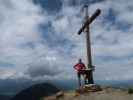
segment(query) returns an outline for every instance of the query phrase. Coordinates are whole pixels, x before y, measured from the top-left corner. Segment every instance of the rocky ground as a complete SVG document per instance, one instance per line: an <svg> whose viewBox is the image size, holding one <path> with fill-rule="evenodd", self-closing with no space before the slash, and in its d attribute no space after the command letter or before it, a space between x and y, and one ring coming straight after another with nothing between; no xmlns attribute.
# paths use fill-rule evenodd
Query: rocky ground
<svg viewBox="0 0 133 100"><path fill-rule="evenodd" d="M133 94L129 94L127 90L117 89L109 87L105 87L107 88L103 88L102 91L94 92L89 92L83 93L81 94L74 91L64 92L64 97L63 95L59 96L52 96L44 98L44 100L133 100Z"/></svg>

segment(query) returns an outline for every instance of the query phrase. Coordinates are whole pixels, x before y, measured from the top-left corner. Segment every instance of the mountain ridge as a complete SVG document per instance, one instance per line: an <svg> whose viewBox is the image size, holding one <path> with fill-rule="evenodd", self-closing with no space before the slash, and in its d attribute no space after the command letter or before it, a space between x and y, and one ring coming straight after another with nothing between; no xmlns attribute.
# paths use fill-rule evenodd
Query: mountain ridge
<svg viewBox="0 0 133 100"><path fill-rule="evenodd" d="M41 84L37 84L23 90L14 96L11 100L38 100L42 97L53 95L60 91L58 88L53 85L49 83L39 83Z"/></svg>

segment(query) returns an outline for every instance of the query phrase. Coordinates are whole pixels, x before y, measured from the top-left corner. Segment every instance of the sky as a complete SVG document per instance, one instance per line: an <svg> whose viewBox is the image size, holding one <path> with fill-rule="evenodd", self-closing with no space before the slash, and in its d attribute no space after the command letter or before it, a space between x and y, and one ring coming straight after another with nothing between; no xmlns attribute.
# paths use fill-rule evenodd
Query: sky
<svg viewBox="0 0 133 100"><path fill-rule="evenodd" d="M84 13L82 9L84 4L89 4L89 14L90 16L94 13L97 8L101 9L101 15L91 24L90 29L91 35L92 59L93 63L96 67L96 70L94 72L94 80L133 80L133 20L133 0L0 0L0 50L0 80L4 80L11 79L16 81L20 79L41 80L59 80L76 79L76 73L74 69L73 70L73 65L76 64L79 58L82 58L84 63L86 64L86 48L85 35L83 32L80 36L76 34L82 25L84 20Z"/></svg>

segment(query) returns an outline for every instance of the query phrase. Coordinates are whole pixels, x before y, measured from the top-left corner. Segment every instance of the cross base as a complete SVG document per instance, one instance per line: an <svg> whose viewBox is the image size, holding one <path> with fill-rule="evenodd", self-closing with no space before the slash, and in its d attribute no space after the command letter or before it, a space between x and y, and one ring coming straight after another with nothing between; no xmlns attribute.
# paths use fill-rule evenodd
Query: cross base
<svg viewBox="0 0 133 100"><path fill-rule="evenodd" d="M83 89L84 89L89 92L94 92L101 91L102 90L100 86L95 84L86 84L88 85L84 85Z"/></svg>
<svg viewBox="0 0 133 100"><path fill-rule="evenodd" d="M83 73L82 73L84 77L85 85L90 84L94 84L93 77L93 69L89 68L91 69L87 69L83 70Z"/></svg>
<svg viewBox="0 0 133 100"><path fill-rule="evenodd" d="M102 91L102 89L99 85L93 84L89 84L87 85L82 86L84 87L80 87L80 89L77 89L76 92L77 93L81 94L91 92L95 92Z"/></svg>

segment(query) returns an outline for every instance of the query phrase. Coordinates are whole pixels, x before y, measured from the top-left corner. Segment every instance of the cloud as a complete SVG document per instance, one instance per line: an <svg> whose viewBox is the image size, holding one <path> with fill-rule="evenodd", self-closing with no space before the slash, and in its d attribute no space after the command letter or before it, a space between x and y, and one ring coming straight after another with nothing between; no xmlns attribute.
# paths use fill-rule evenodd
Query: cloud
<svg viewBox="0 0 133 100"><path fill-rule="evenodd" d="M60 65L62 65L62 62L59 61L61 60L56 52L52 52L44 51L48 53L47 56L42 56L38 57L39 59L34 62L30 63L29 66L28 70L27 70L26 74L29 74L32 78L36 78L40 77L47 76L53 77L55 74L55 76L62 73L60 72L63 72L63 66L61 69Z"/></svg>
<svg viewBox="0 0 133 100"><path fill-rule="evenodd" d="M14 70L9 69L5 69L7 70L1 68L0 71L1 79L6 79L11 76L15 74Z"/></svg>
<svg viewBox="0 0 133 100"><path fill-rule="evenodd" d="M89 8L90 15L94 13L94 11L98 8L102 9L102 14L95 21L91 26L91 31L92 49L93 61L96 66L95 77L95 79L105 79L107 78L111 80L117 80L132 79L132 74L125 75L128 73L126 73L127 71L131 73L129 70L131 69L132 63L132 50L133 52L132 43L132 20L128 17L130 17L129 13L132 13L132 1L129 2L131 3L125 3L125 1L120 2L123 4L117 3L121 1L116 1L116 2L112 0L113 1L106 1L98 2L91 4ZM81 24L81 16L78 16L79 12L78 11L76 15L77 8L81 8L82 7L78 5L76 6L70 6L66 5L68 6L64 6L64 12L66 13L63 18L68 17L69 20L66 22L69 22L68 26L64 32L62 33L66 33L65 37L71 38L75 46L71 51L75 58L72 59L75 59L81 56L85 54L85 50L82 51L82 53L80 52L81 48L85 49L84 39L84 37L83 36L79 37L76 36L76 34L70 34L73 33L73 28L76 33L76 29L80 29L79 28ZM72 24L72 28L70 22L74 23L73 20L75 20L76 24ZM109 58L111 58L105 62L105 61L104 57ZM72 9L74 9L69 11L68 11L67 8ZM71 32L66 32L69 31L69 28L71 28ZM56 29L61 27L59 27L55 25ZM74 16L69 19L69 15L70 16ZM70 12L69 13L69 14L65 12L66 11ZM60 22L60 20L57 21ZM116 72L115 73L115 74L112 73Z"/></svg>
<svg viewBox="0 0 133 100"><path fill-rule="evenodd" d="M24 0L17 2L19 1L13 0L9 0L11 1L1 1L1 8L2 10L0 11L1 19L2 23L0 25L1 27L0 32L1 36L0 41L0 49L1 47L0 54L1 54L0 61L3 62L5 62L14 66L11 66L7 69L13 69L13 75L9 73L12 73L12 71L2 71L2 74L5 73L4 77L7 78L11 77L11 78L16 76L25 77L24 73L29 68L29 64L31 68L31 63L33 63L37 65L37 66L41 66L36 64L36 61L42 59L40 58L45 58L49 57L50 58L48 54L50 51L49 47L44 43L43 45L42 41L43 39L40 34L38 26L43 22L43 24L47 23L47 13L43 12L42 14L41 11L42 9L38 6L33 3L32 0ZM0 66L5 70L7 70L6 64L4 67L3 64L3 63L0 64ZM40 62L41 63L43 62L47 59L43 59L45 60ZM15 71L15 75L14 73Z"/></svg>
<svg viewBox="0 0 133 100"><path fill-rule="evenodd" d="M81 0L72 0L74 1L66 0L62 0L61 6L57 4L59 9L55 14L51 14L52 11L47 9L52 9L50 3L45 7L39 4L41 2L36 3L31 0L23 0L18 2L17 0L5 0L0 2L0 22L1 20L0 27L0 49L0 68L2 68L0 74L3 75L1 78L12 78L16 79L24 77L24 78L31 79L75 79L76 75L72 66L76 63L79 58L82 58L86 64L86 53L85 34L77 35L78 29L82 26L83 18L83 12L81 12L82 4L85 3ZM100 79L102 80L107 79L114 80L121 79L119 80L128 79L132 79L132 73L131 69L132 63L132 50L133 52L132 43L132 37L133 39L132 30L133 32L131 15L133 11L132 6L132 0L129 0L129 4L124 0L113 1L103 0L94 0L95 2L90 1L89 10L89 14L92 15L98 7L102 10L101 14L91 25L91 38L92 48L93 64L96 65L96 70L94 74L95 79Z"/></svg>
<svg viewBox="0 0 133 100"><path fill-rule="evenodd" d="M55 14L61 10L62 4L61 0L53 0L55 1L51 0L33 0L34 3L40 6L47 11L47 13L51 14Z"/></svg>

